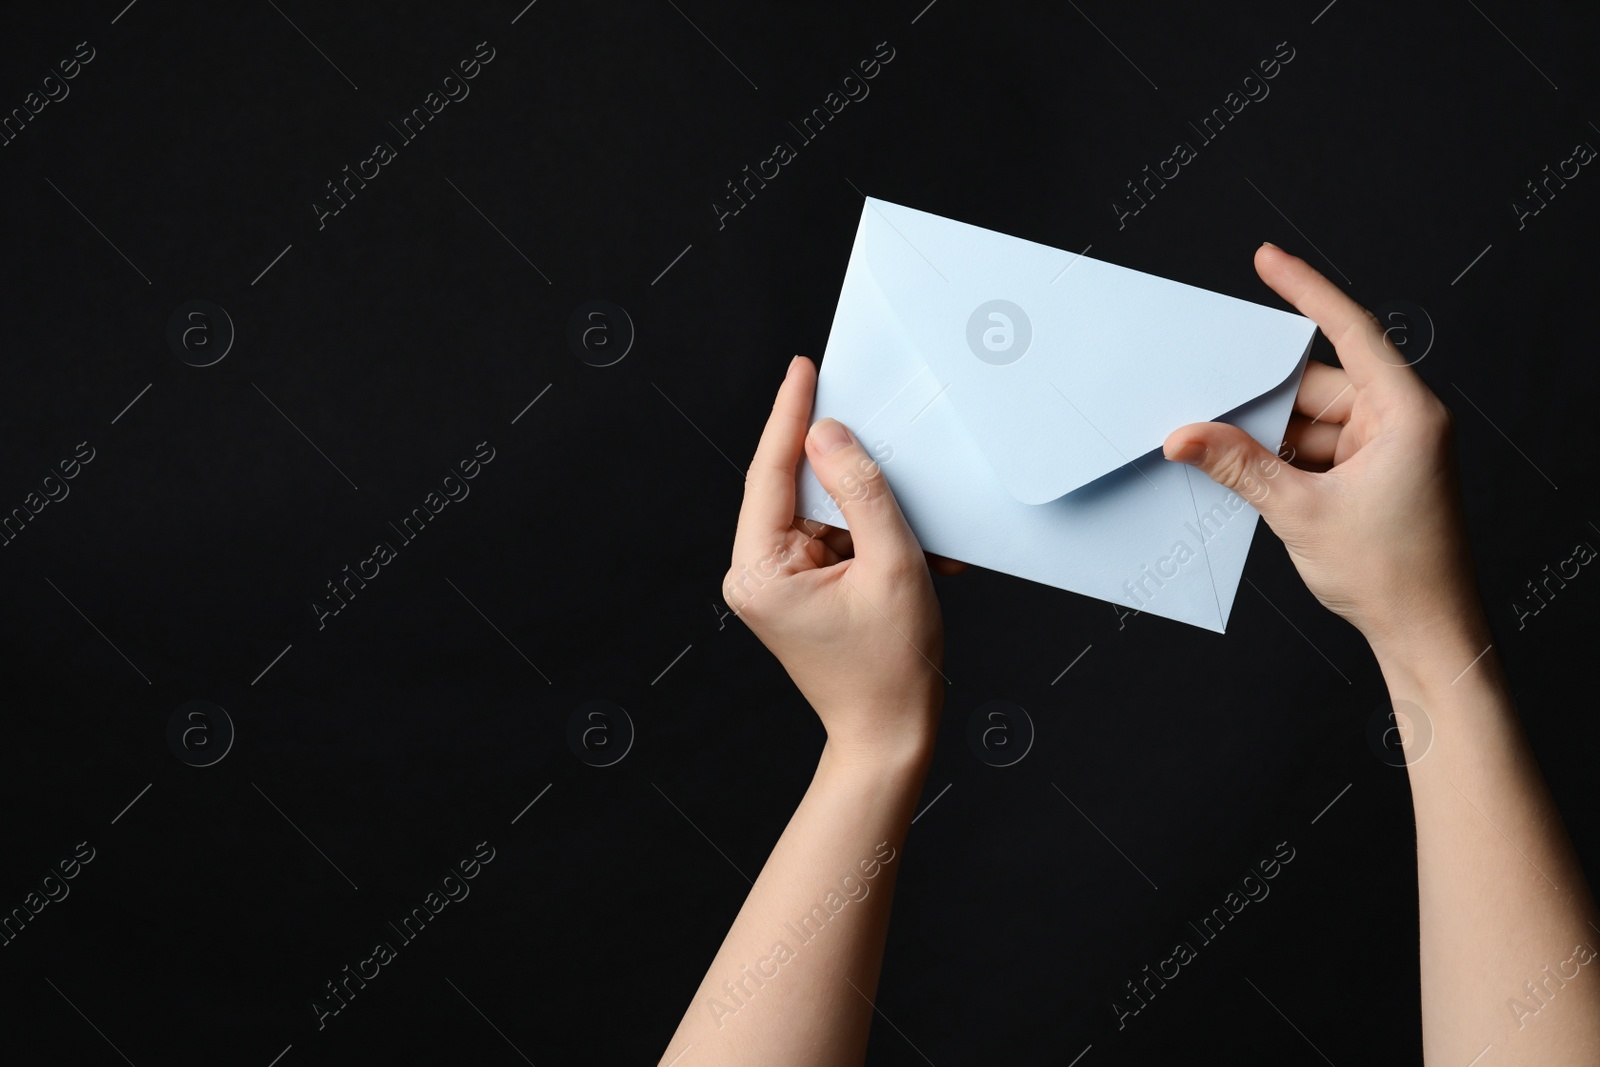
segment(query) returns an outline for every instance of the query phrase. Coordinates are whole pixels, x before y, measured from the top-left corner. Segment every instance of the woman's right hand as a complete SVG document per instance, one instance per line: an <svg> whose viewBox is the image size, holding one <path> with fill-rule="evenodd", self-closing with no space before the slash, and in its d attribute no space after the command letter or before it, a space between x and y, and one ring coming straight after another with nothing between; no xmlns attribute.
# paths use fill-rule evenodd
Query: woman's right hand
<svg viewBox="0 0 1600 1067"><path fill-rule="evenodd" d="M1343 369L1310 360L1300 387L1286 437L1294 466L1286 464L1240 428L1220 423L1192 423L1170 433L1163 450L1168 459L1189 463L1252 503L1286 546L1302 578L1321 603L1356 626L1380 655L1471 634L1474 639L1486 629L1461 515L1450 412L1407 363L1375 316L1301 259L1265 243L1255 252L1255 266L1262 280L1319 327L1335 347Z"/></svg>

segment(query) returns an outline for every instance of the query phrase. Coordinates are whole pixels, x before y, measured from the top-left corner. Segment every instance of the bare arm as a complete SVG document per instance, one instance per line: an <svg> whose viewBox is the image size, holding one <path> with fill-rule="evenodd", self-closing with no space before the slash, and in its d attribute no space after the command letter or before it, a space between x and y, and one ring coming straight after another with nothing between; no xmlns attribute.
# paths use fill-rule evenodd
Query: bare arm
<svg viewBox="0 0 1600 1067"><path fill-rule="evenodd" d="M902 764L852 763L825 749L813 782L769 858L705 976L662 1061L667 1063L693 1045L678 1067L706 1064L852 1064L864 1059L900 853L926 769L926 757L916 754Z"/></svg>
<svg viewBox="0 0 1600 1067"><path fill-rule="evenodd" d="M765 1067L860 1064L865 1054L901 848L926 774L943 697L942 625L927 562L876 464L840 423L824 419L807 432L817 370L799 356L790 365L749 473L724 594L727 603L779 658L829 733L815 776L718 951L660 1062L685 1067L760 1063ZM812 523L802 531L794 521L795 475L802 448L851 525L849 532Z"/></svg>
<svg viewBox="0 0 1600 1067"><path fill-rule="evenodd" d="M1318 325L1335 346L1343 367L1309 364L1287 435L1296 466L1287 466L1237 428L1214 423L1185 426L1168 437L1167 457L1192 464L1255 504L1321 602L1360 629L1378 657L1403 734L1417 829L1424 1054L1431 1067L1465 1067L1486 1052L1482 1065L1600 1063L1600 936L1593 897L1516 716L1476 589L1460 508L1451 416L1388 339L1378 321L1302 260L1267 244L1255 253L1261 278Z"/></svg>
<svg viewBox="0 0 1600 1067"><path fill-rule="evenodd" d="M1404 734L1417 829L1421 975L1425 1049L1428 1063L1467 1063L1492 1043L1494 1063L1589 1064L1600 1062L1600 941L1594 902L1573 848L1522 730L1485 623L1456 626L1410 648L1381 651L1379 660L1396 707L1417 719Z"/></svg>

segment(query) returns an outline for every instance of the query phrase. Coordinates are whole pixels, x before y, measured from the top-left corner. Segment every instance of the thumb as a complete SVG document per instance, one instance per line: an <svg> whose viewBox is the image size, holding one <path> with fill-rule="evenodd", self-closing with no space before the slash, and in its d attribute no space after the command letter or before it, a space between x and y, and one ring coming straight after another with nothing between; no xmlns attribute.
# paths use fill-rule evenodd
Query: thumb
<svg viewBox="0 0 1600 1067"><path fill-rule="evenodd" d="M1303 501L1310 488L1308 480L1312 475L1290 465L1265 448L1245 430L1231 424L1210 422L1185 425L1169 435L1163 445L1164 457L1194 466L1219 485L1234 492L1254 506L1271 525L1274 517L1283 515L1285 509Z"/></svg>
<svg viewBox="0 0 1600 1067"><path fill-rule="evenodd" d="M880 466L843 424L831 418L822 418L812 426L805 441L806 454L821 485L837 503L848 525L857 558L896 557L923 559L922 552L900 509Z"/></svg>

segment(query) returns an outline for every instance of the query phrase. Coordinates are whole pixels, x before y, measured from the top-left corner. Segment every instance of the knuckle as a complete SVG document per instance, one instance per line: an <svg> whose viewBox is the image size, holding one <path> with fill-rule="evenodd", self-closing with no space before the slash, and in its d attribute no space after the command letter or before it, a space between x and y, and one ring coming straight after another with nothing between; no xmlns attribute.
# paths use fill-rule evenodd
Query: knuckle
<svg viewBox="0 0 1600 1067"><path fill-rule="evenodd" d="M1234 447L1223 450L1216 456L1208 473L1220 484L1236 490L1240 489L1249 475L1249 464L1241 449Z"/></svg>
<svg viewBox="0 0 1600 1067"><path fill-rule="evenodd" d="M1433 397L1433 422L1437 431L1446 437L1453 434L1456 424L1456 418L1454 412L1437 397Z"/></svg>
<svg viewBox="0 0 1600 1067"><path fill-rule="evenodd" d="M724 602L732 609L737 610L737 601L743 599L737 585L737 572L731 566L722 579L721 591Z"/></svg>
<svg viewBox="0 0 1600 1067"><path fill-rule="evenodd" d="M1417 431L1431 441L1438 441L1449 437L1454 432L1454 416L1446 404L1430 391L1423 389L1408 398L1401 408L1405 421L1416 427Z"/></svg>
<svg viewBox="0 0 1600 1067"><path fill-rule="evenodd" d="M1336 350L1353 336L1364 336L1374 339L1375 347L1382 347L1384 341L1382 324L1374 312L1363 306L1349 321L1338 337L1333 339Z"/></svg>
<svg viewBox="0 0 1600 1067"><path fill-rule="evenodd" d="M1271 486L1255 476L1247 470L1238 485L1234 488L1234 492L1252 506L1258 507L1271 494Z"/></svg>
<svg viewBox="0 0 1600 1067"><path fill-rule="evenodd" d="M724 601L731 610L743 616L749 612L754 601L753 593L761 583L744 564L731 567L723 578L722 592Z"/></svg>
<svg viewBox="0 0 1600 1067"><path fill-rule="evenodd" d="M888 487L880 466L863 453L856 457L850 467L839 475L835 483L835 500L842 507L848 505L874 507L888 495Z"/></svg>

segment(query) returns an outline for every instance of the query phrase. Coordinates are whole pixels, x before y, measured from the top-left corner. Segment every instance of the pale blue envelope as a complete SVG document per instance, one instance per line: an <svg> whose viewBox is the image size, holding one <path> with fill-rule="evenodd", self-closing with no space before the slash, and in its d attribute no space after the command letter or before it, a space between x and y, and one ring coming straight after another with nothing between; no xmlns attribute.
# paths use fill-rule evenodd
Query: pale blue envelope
<svg viewBox="0 0 1600 1067"><path fill-rule="evenodd" d="M878 459L918 540L931 552L1223 633L1235 598L1258 514L1242 497L1159 453L1164 437L1184 423L1221 420L1239 425L1274 453L1280 445L1316 327L1309 319L876 199L867 197L821 367L813 419L831 415L851 428ZM848 526L805 462L798 483L797 514L837 526ZM1272 492L1273 481L1261 471L1258 492Z"/></svg>

